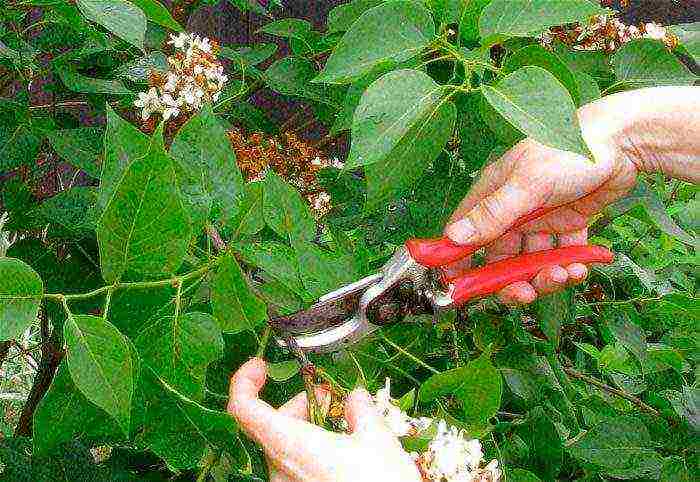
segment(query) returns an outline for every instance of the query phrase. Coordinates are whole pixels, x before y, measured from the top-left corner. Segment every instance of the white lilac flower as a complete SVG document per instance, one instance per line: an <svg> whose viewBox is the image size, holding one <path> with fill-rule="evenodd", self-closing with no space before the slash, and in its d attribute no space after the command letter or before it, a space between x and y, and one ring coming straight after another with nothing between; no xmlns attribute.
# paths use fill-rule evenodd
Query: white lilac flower
<svg viewBox="0 0 700 482"><path fill-rule="evenodd" d="M134 106L142 108L142 119L145 121L154 113L160 112L162 108L162 104L157 90L155 87L151 87L146 93L138 93L138 99L134 102Z"/></svg>
<svg viewBox="0 0 700 482"><path fill-rule="evenodd" d="M175 99L169 94L163 94L161 100L164 106L163 114L163 120L166 121L173 117L179 116L180 112L181 101Z"/></svg>
<svg viewBox="0 0 700 482"><path fill-rule="evenodd" d="M477 470L483 457L480 441L473 439L466 439L463 431L453 427L448 427L443 419L438 423L438 433L430 443L428 449L432 455L428 473L434 480L461 480L457 477L463 477ZM471 480L470 477L464 480Z"/></svg>
<svg viewBox="0 0 700 482"><path fill-rule="evenodd" d="M173 92L176 90L177 86L180 81L180 79L178 75L172 72L168 72L167 76L167 80L162 89L167 92Z"/></svg>
<svg viewBox="0 0 700 482"><path fill-rule="evenodd" d="M185 33L181 33L178 35L170 35L170 39L167 43L177 49L184 50L191 41L192 40L190 34Z"/></svg>
<svg viewBox="0 0 700 482"><path fill-rule="evenodd" d="M650 22L652 23L646 23L644 26L645 33L644 37L646 38L658 40L665 40L667 33L666 28L656 23Z"/></svg>

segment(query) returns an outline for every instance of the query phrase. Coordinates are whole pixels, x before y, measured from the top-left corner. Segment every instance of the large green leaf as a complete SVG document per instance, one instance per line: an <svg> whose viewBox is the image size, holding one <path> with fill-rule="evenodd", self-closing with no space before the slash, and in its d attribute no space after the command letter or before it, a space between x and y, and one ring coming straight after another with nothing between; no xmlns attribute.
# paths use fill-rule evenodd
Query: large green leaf
<svg viewBox="0 0 700 482"><path fill-rule="evenodd" d="M284 18L266 24L258 31L275 36L285 38L295 38L301 40L306 40L311 34L313 28L311 24L308 20L293 18Z"/></svg>
<svg viewBox="0 0 700 482"><path fill-rule="evenodd" d="M244 185L244 193L242 197L236 213L233 217L225 222L231 231L231 239L236 240L245 236L251 236L259 232L265 226L265 222L263 208L263 183L259 182Z"/></svg>
<svg viewBox="0 0 700 482"><path fill-rule="evenodd" d="M607 420L593 427L573 444L568 447L568 452L576 458L594 466L613 477L618 478L658 477L662 462L661 458L653 449L654 444L648 431L639 418L632 416Z"/></svg>
<svg viewBox="0 0 700 482"><path fill-rule="evenodd" d="M147 23L146 17L142 11L131 2L124 0L77 0L76 3L81 12L90 20L102 26L111 32L129 43L142 50L145 36Z"/></svg>
<svg viewBox="0 0 700 482"><path fill-rule="evenodd" d="M350 169L384 160L403 141L413 143L417 137L434 132L433 126L440 123L435 118L450 112L445 97L446 91L425 73L415 70L405 69L388 73L372 83L362 96L353 116L352 127L352 142L346 166ZM435 138L434 143L444 145L445 139Z"/></svg>
<svg viewBox="0 0 700 482"><path fill-rule="evenodd" d="M281 94L301 97L324 103L332 103L325 94L323 86L311 83L311 80L316 76L317 72L315 67L312 61L305 58L292 56L280 59L273 63L265 72L265 82L271 89Z"/></svg>
<svg viewBox="0 0 700 482"><path fill-rule="evenodd" d="M508 481L515 482L540 482L541 480L533 473L523 469L515 468L517 469L508 470L506 473Z"/></svg>
<svg viewBox="0 0 700 482"><path fill-rule="evenodd" d="M135 159L145 156L149 148L149 141L148 137L131 124L124 120L107 103L107 122L105 136L105 151L97 202L97 209L100 214L113 195L123 176L126 169Z"/></svg>
<svg viewBox="0 0 700 482"><path fill-rule="evenodd" d="M189 216L183 205L172 160L163 150L160 130L155 135L149 152L146 156L131 163L125 171L100 220L97 232L103 277L109 282L119 281L125 273L147 276L154 276L174 273L181 264L192 233Z"/></svg>
<svg viewBox="0 0 700 482"><path fill-rule="evenodd" d="M296 189L282 180L274 171L270 171L267 175L264 182L263 207L266 223L274 230L276 234L288 240L312 240L316 231L314 219L309 207Z"/></svg>
<svg viewBox="0 0 700 482"><path fill-rule="evenodd" d="M618 82L632 88L638 88L659 85L693 85L698 78L676 57L668 50L662 42L656 40L642 39L625 44L613 57L612 61Z"/></svg>
<svg viewBox="0 0 700 482"><path fill-rule="evenodd" d="M243 179L237 164L235 153L227 139L225 130L213 112L208 103L180 129L173 141L170 152L177 163L178 177L184 191L189 194L194 193L206 195L219 212L227 216L234 212L237 205L237 199L243 192ZM202 201L186 196L194 206Z"/></svg>
<svg viewBox="0 0 700 482"><path fill-rule="evenodd" d="M80 238L94 231L96 222L94 212L95 196L95 188L81 186L77 186L61 192L42 202L36 212L45 222L51 226L48 232L54 235Z"/></svg>
<svg viewBox="0 0 700 482"><path fill-rule="evenodd" d="M679 457L673 457L665 460L660 476L660 482L691 482L691 475L683 459Z"/></svg>
<svg viewBox="0 0 700 482"><path fill-rule="evenodd" d="M519 426L517 432L529 449L527 461L527 468L535 473L544 480L558 480L558 476L561 469L563 457L563 446L562 441L549 413L545 413L542 407L537 407L529 412L527 422Z"/></svg>
<svg viewBox="0 0 700 482"><path fill-rule="evenodd" d="M101 153L101 144L103 133L103 129L88 127L81 128L56 130L49 133L47 137L53 149L65 160L74 166L84 171L93 178L98 178L100 174L100 170L97 164L97 161Z"/></svg>
<svg viewBox="0 0 700 482"><path fill-rule="evenodd" d="M328 33L344 32L348 30L355 21L366 11L384 2L386 0L352 0L352 1L335 7L329 12L327 22L327 29Z"/></svg>
<svg viewBox="0 0 700 482"><path fill-rule="evenodd" d="M223 356L223 340L221 331L214 318L206 313L193 312L177 316L165 316L143 329L139 334L135 342L145 366L154 372L164 381L186 396L196 400L202 400L204 396L204 386L206 371L209 364Z"/></svg>
<svg viewBox="0 0 700 482"><path fill-rule="evenodd" d="M213 312L222 330L227 333L236 333L248 329L253 329L267 318L266 307L251 290L239 265L232 256L227 256L221 263L212 284L212 298Z"/></svg>
<svg viewBox="0 0 700 482"><path fill-rule="evenodd" d="M263 243L247 243L235 246L236 251L240 254L243 260L247 263L262 269L267 277L270 277L279 282L291 291L297 294L303 294L305 292L298 275L298 268L297 259L294 250L288 246L273 242L265 242Z"/></svg>
<svg viewBox="0 0 700 482"><path fill-rule="evenodd" d="M479 20L484 8L493 0L470 0L465 4L459 20L459 33L463 40L467 42L474 42L478 41L480 37L479 26Z"/></svg>
<svg viewBox="0 0 700 482"><path fill-rule="evenodd" d="M85 315L69 316L64 326L64 334L67 350L67 365L76 387L92 402L104 410L115 419L125 434L129 433L132 399L134 388L135 363L127 339L110 323L100 317Z"/></svg>
<svg viewBox="0 0 700 482"><path fill-rule="evenodd" d="M355 270L352 259L339 253L333 253L323 250L314 243L307 241L299 241L294 243L300 277L305 288L312 298L316 299L325 294L357 279L358 274Z"/></svg>
<svg viewBox="0 0 700 482"><path fill-rule="evenodd" d="M124 95L133 93L121 81L115 80L95 78L86 76L78 72L73 65L66 63L59 63L56 68L58 74L66 88L75 92L94 94L101 94Z"/></svg>
<svg viewBox="0 0 700 482"><path fill-rule="evenodd" d="M621 344L634 355L638 362L643 365L647 356L646 350L647 346L645 333L639 326L632 321L630 314L633 310L617 309L611 309L606 307L601 314L601 318L614 340Z"/></svg>
<svg viewBox="0 0 700 482"><path fill-rule="evenodd" d="M482 11L479 23L479 29L482 37L498 34L517 36L531 36L548 27L581 21L585 21L589 17L606 12L601 7L588 0L494 0Z"/></svg>
<svg viewBox="0 0 700 482"><path fill-rule="evenodd" d="M507 76L495 85L482 85L482 92L491 106L509 122L525 134L546 145L587 155L588 150L582 138L578 124L575 105L570 95L561 83L550 73L540 67L526 66Z"/></svg>
<svg viewBox="0 0 700 482"><path fill-rule="evenodd" d="M420 400L424 402L430 401L438 397L450 394L454 395L462 404L465 422L476 429L484 428L487 424L490 417L494 416L500 406L502 390L502 380L500 372L491 364L489 352L485 352L478 358L461 367L431 376L421 387L419 393Z"/></svg>
<svg viewBox="0 0 700 482"><path fill-rule="evenodd" d="M180 24L174 19L167 8L158 0L128 0L141 9L150 20L155 23L164 27L180 32L184 30Z"/></svg>
<svg viewBox="0 0 700 482"><path fill-rule="evenodd" d="M570 289L561 292L548 295L537 300L534 307L539 323L540 328L549 340L553 347L558 347L561 333L561 325L574 322L574 313L572 313L572 308L574 304L573 293Z"/></svg>
<svg viewBox="0 0 700 482"><path fill-rule="evenodd" d="M344 84L358 78L371 70L379 64L387 62L399 63L417 55L433 40L435 29L430 13L417 1L393 1L381 4L367 11L356 20L342 38L328 59L324 69L314 81L319 82Z"/></svg>
<svg viewBox="0 0 700 482"><path fill-rule="evenodd" d="M681 391L671 390L663 392L663 396L667 399L678 416L689 423L693 430L697 433L700 429L700 389L696 387L683 386Z"/></svg>
<svg viewBox="0 0 700 482"><path fill-rule="evenodd" d="M233 454L235 450L237 427L235 421L229 414L212 410L200 404L196 401L178 392L175 388L159 377L147 367L144 371L144 391L147 403L143 435L143 440L152 451L164 459L169 466L175 469L196 468L209 448L222 448Z"/></svg>
<svg viewBox="0 0 700 482"><path fill-rule="evenodd" d="M396 194L412 185L439 154L447 143L453 130L456 117L456 109L453 103L446 100L440 94L441 89L426 75L416 70L403 70L389 73L374 82L363 96L353 118L352 144L347 167L364 165L367 181L367 202L365 210L371 213Z"/></svg>
<svg viewBox="0 0 700 482"><path fill-rule="evenodd" d="M42 281L38 274L27 264L17 259L0 257L0 341L13 339L19 336L25 329L33 324L37 319L38 312L44 290Z"/></svg>
<svg viewBox="0 0 700 482"><path fill-rule="evenodd" d="M58 449L62 444L75 439L102 441L106 439L119 439L123 438L122 430L107 413L88 400L76 387L71 378L65 361L60 365L47 393L42 399L36 409L33 419L33 456L44 456Z"/></svg>
<svg viewBox="0 0 700 482"><path fill-rule="evenodd" d="M522 67L530 65L541 67L556 77L559 82L564 85L571 95L576 105L580 105L580 95L578 83L572 72L563 61L559 59L556 55L539 45L529 45L514 52L512 55L508 56L503 66L503 73L508 74L513 72Z"/></svg>

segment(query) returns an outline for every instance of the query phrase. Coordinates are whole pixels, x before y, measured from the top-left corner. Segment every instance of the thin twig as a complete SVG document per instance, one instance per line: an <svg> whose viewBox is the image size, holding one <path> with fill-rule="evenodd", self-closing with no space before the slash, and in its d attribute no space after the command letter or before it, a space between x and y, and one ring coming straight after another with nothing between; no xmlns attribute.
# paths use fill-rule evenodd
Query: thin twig
<svg viewBox="0 0 700 482"><path fill-rule="evenodd" d="M622 390L610 386L596 379L582 373L570 367L563 367L564 371L571 376L619 397L628 400L642 410L647 412L656 416L660 416L660 413L655 409L644 402L640 399Z"/></svg>
<svg viewBox="0 0 700 482"><path fill-rule="evenodd" d="M263 358L271 335L271 328L268 324L265 329L261 338L258 349L256 355L259 358Z"/></svg>
<svg viewBox="0 0 700 482"><path fill-rule="evenodd" d="M442 373L426 363L400 346L391 341L387 337L382 334L381 336L382 340L391 346L400 353L412 360L424 368L430 371L434 374Z"/></svg>

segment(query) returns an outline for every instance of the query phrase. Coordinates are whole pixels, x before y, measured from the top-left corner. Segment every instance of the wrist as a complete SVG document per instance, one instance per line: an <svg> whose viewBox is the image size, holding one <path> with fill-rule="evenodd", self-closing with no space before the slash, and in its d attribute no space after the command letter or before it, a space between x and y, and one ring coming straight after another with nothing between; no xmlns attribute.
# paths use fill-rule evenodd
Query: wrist
<svg viewBox="0 0 700 482"><path fill-rule="evenodd" d="M693 182L700 182L700 89L696 87L657 87L617 93L598 100L579 109L578 115L583 135L596 159L609 155L618 162L630 163L640 172L661 172L669 176Z"/></svg>

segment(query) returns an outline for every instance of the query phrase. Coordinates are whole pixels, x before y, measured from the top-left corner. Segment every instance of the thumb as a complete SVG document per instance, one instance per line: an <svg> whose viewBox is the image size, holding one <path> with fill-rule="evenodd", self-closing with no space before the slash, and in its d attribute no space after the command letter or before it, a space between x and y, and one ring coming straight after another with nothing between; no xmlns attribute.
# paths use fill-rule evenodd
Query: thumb
<svg viewBox="0 0 700 482"><path fill-rule="evenodd" d="M518 218L536 210L539 206L541 196L535 193L530 189L517 182L508 182L478 202L475 206L460 219L446 226L444 234L457 244L471 244L484 245L488 244L502 235L514 224Z"/></svg>

